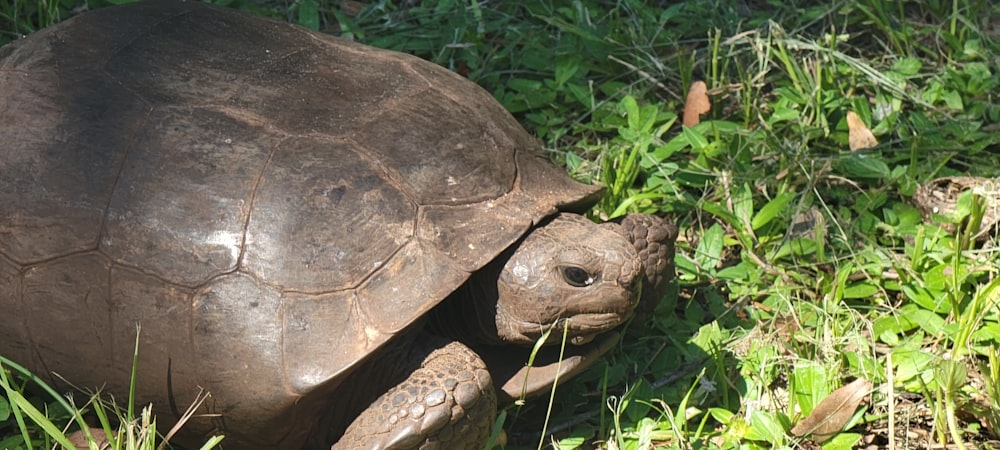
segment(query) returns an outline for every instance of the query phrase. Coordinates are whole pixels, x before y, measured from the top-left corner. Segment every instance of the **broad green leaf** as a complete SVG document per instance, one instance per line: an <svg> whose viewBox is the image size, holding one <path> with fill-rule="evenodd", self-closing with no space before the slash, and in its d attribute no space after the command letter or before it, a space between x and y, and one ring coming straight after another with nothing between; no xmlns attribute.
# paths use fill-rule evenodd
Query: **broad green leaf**
<svg viewBox="0 0 1000 450"><path fill-rule="evenodd" d="M319 15L318 8L319 6L315 0L301 0L298 4L297 8L298 16L298 23L303 26L312 30L319 30Z"/></svg>
<svg viewBox="0 0 1000 450"><path fill-rule="evenodd" d="M578 55L572 55L568 56L561 56L556 59L555 72L555 79L556 87L561 87L572 78L576 74L580 67L581 59Z"/></svg>
<svg viewBox="0 0 1000 450"><path fill-rule="evenodd" d="M892 69L900 74L908 76L916 75L920 70L922 66L922 63L920 59L907 57L908 58L901 58L894 63Z"/></svg>
<svg viewBox="0 0 1000 450"><path fill-rule="evenodd" d="M914 303L927 310L943 314L947 313L951 311L951 302L944 290L931 290L920 286L915 283L906 283L900 287L905 296ZM929 270L924 276L931 274Z"/></svg>
<svg viewBox="0 0 1000 450"><path fill-rule="evenodd" d="M1000 342L1000 324L993 322L985 322L972 334L973 342L987 342L989 341Z"/></svg>
<svg viewBox="0 0 1000 450"><path fill-rule="evenodd" d="M758 230L769 223L775 218L779 216L787 207L789 203L794 197L794 193L784 193L777 196L765 204L752 219L751 224L753 230Z"/></svg>
<svg viewBox="0 0 1000 450"><path fill-rule="evenodd" d="M934 335L941 333L945 326L945 320L939 315L934 312L922 308L914 307L914 305L906 305L900 309L899 314L904 317L909 321L916 324L929 334Z"/></svg>
<svg viewBox="0 0 1000 450"><path fill-rule="evenodd" d="M639 382L630 393L630 398L637 400L632 402L625 411L626 415L631 422L637 422L648 414L650 407L649 403L642 401L653 397L653 391L651 386L647 383L643 382Z"/></svg>
<svg viewBox="0 0 1000 450"><path fill-rule="evenodd" d="M714 407L713 408L709 408L708 412L710 416L720 423L727 425L731 422L734 416L734 413L728 410L722 408Z"/></svg>
<svg viewBox="0 0 1000 450"><path fill-rule="evenodd" d="M570 83L565 85L565 87L574 100L588 109L592 109L594 107L593 103L594 99L590 91L585 87L575 83Z"/></svg>
<svg viewBox="0 0 1000 450"><path fill-rule="evenodd" d="M794 387L794 394L797 402L803 415L807 415L812 412L815 405L830 393L829 382L826 369L821 365L817 363L808 361L802 361L796 364L792 374L793 377L790 381Z"/></svg>
<svg viewBox="0 0 1000 450"><path fill-rule="evenodd" d="M633 130L639 129L640 119L640 110L637 102L635 98L631 96L627 96L621 100L621 105L625 111L627 122L627 128Z"/></svg>
<svg viewBox="0 0 1000 450"><path fill-rule="evenodd" d="M713 355L718 353L721 349L722 343L725 337L717 321L714 321L702 326L692 339L689 342L703 351L707 355Z"/></svg>
<svg viewBox="0 0 1000 450"><path fill-rule="evenodd" d="M932 378L931 362L937 357L924 351L893 351L893 362L896 366L895 379L900 383L912 383L919 379L922 380L928 380Z"/></svg>
<svg viewBox="0 0 1000 450"><path fill-rule="evenodd" d="M648 154L650 158L654 163L658 163L670 157L675 153L683 149L689 145L687 139L683 134L679 134L668 141L665 144L654 147L654 150Z"/></svg>
<svg viewBox="0 0 1000 450"><path fill-rule="evenodd" d="M704 152L709 145L708 141L704 136L688 127L682 127L682 134L695 152L700 153Z"/></svg>
<svg viewBox="0 0 1000 450"><path fill-rule="evenodd" d="M512 78L507 83L507 87L516 91L516 92L528 94L534 94L543 89L544 85L541 81L521 78Z"/></svg>
<svg viewBox="0 0 1000 450"><path fill-rule="evenodd" d="M709 229L705 231L700 241L695 253L695 258L702 270L709 271L714 271L721 258L722 252L724 248L724 229L717 223L712 225Z"/></svg>
<svg viewBox="0 0 1000 450"><path fill-rule="evenodd" d="M952 393L956 393L966 385L968 381L968 376L966 367L964 362L957 361L950 359L942 359L939 363L934 372L935 376L941 387Z"/></svg>
<svg viewBox="0 0 1000 450"><path fill-rule="evenodd" d="M845 287L843 291L843 298L850 299L869 299L875 296L879 291L879 287L869 282L857 282Z"/></svg>
<svg viewBox="0 0 1000 450"><path fill-rule="evenodd" d="M964 105L960 93L956 91L946 91L942 97L942 99L945 103L946 106L954 110L964 110Z"/></svg>
<svg viewBox="0 0 1000 450"><path fill-rule="evenodd" d="M850 178L873 178L877 179L884 178L888 178L891 174L889 167L883 160L866 154L852 153L852 154L840 160L837 164L839 171Z"/></svg>
<svg viewBox="0 0 1000 450"><path fill-rule="evenodd" d="M739 226L739 221L737 217L720 204L713 202L704 202L699 206L702 210L716 216L734 228Z"/></svg>
<svg viewBox="0 0 1000 450"><path fill-rule="evenodd" d="M774 253L771 258L776 260L790 256L790 255L803 256L815 253L818 245L814 239L804 238L799 238L783 242Z"/></svg>
<svg viewBox="0 0 1000 450"><path fill-rule="evenodd" d="M750 279L751 271L757 267L746 261L741 261L740 263L726 267L718 271L715 275L718 278L724 280L745 280Z"/></svg>
<svg viewBox="0 0 1000 450"><path fill-rule="evenodd" d="M747 182L733 190L732 206L734 215L739 219L738 229L743 230L745 225L749 223L754 210L753 199L751 188Z"/></svg>
<svg viewBox="0 0 1000 450"><path fill-rule="evenodd" d="M821 445L821 450L849 450L854 449L856 444L861 440L863 436L857 433L839 433Z"/></svg>
<svg viewBox="0 0 1000 450"><path fill-rule="evenodd" d="M554 448L558 450L574 450L580 448L585 442L587 438L579 437L570 437L562 439L555 443Z"/></svg>
<svg viewBox="0 0 1000 450"><path fill-rule="evenodd" d="M783 122L794 122L799 119L800 113L798 109L787 107L776 107L775 110L768 119L767 122L770 125L774 125Z"/></svg>
<svg viewBox="0 0 1000 450"><path fill-rule="evenodd" d="M763 410L756 410L750 419L750 427L745 436L746 439L766 442L776 446L784 445L786 438L784 430L780 423L772 412Z"/></svg>

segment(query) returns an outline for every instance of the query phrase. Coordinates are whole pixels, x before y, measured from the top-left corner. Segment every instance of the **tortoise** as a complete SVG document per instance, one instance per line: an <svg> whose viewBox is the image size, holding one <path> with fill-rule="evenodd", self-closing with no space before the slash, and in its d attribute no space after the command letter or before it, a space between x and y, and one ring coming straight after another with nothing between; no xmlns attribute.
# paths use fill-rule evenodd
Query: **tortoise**
<svg viewBox="0 0 1000 450"><path fill-rule="evenodd" d="M636 312L652 309L672 276L674 227L662 218L634 213L615 223L596 224L582 216L601 190L572 180L486 91L441 67L409 55L372 48L291 25L192 1L153 0L84 13L0 49L0 282L0 305L6 321L0 329L0 353L55 382L60 379L127 398L134 343L138 342L136 401L153 403L161 429L167 429L203 387L212 395L184 427L180 442L196 442L211 433L223 433L230 448L478 448L484 445L499 403L546 389L592 363L616 343L617 329ZM568 337L566 359L525 367L531 346L550 330Z"/></svg>

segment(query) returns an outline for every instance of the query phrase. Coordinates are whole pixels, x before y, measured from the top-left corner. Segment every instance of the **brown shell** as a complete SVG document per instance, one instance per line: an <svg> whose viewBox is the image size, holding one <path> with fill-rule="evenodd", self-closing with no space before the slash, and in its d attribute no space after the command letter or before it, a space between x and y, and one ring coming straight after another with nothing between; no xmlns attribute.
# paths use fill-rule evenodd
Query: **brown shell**
<svg viewBox="0 0 1000 450"><path fill-rule="evenodd" d="M329 394L348 371L431 308L543 218L568 205L590 203L596 188L578 184L544 159L536 142L484 90L444 69L407 55L375 49L285 24L194 2L153 1L87 13L0 49L0 305L6 324L0 328L0 353L43 373L55 372L83 387L103 385L120 396L128 382L136 324L142 327L139 354L140 401L173 402L183 410L201 386L212 392L210 409L240 420L226 432L248 436L265 426L289 431L285 443L296 442L297 424L317 406L303 399Z"/></svg>

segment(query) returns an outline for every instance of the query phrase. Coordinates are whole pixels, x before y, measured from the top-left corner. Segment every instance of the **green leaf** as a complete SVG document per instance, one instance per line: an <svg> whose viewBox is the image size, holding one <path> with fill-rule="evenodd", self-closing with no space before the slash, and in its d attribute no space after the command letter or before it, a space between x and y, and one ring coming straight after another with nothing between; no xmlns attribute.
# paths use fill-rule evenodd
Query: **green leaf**
<svg viewBox="0 0 1000 450"><path fill-rule="evenodd" d="M736 216L718 203L712 202L705 202L699 206L702 210L716 216L726 223L735 228L740 226L740 222Z"/></svg>
<svg viewBox="0 0 1000 450"><path fill-rule="evenodd" d="M757 214L753 218L751 222L751 226L753 230L758 230L769 223L784 211L789 203L794 197L794 193L784 193L777 196L761 207Z"/></svg>
<svg viewBox="0 0 1000 450"><path fill-rule="evenodd" d="M950 392L955 393L961 390L968 382L968 376L966 367L964 362L961 362L950 359L943 359L934 370L935 376L941 387Z"/></svg>
<svg viewBox="0 0 1000 450"><path fill-rule="evenodd" d="M638 104L635 98L631 96L626 96L620 103L625 110L627 122L627 129L636 130L639 128L640 118L640 112Z"/></svg>
<svg viewBox="0 0 1000 450"><path fill-rule="evenodd" d="M797 122L799 118L800 114L799 110L789 107L776 106L775 110L767 120L768 124L773 125L783 122Z"/></svg>
<svg viewBox="0 0 1000 450"><path fill-rule="evenodd" d="M945 326L945 321L942 317L935 313L926 309L916 307L913 305L906 305L899 310L899 314L904 317L909 321L918 325L921 329L925 330L928 334L935 335L941 333Z"/></svg>
<svg viewBox="0 0 1000 450"><path fill-rule="evenodd" d="M814 406L818 403L830 393L829 382L826 369L821 365L817 363L808 361L798 362L793 370L793 377L791 381L794 387L794 394L803 416L807 416L813 410Z"/></svg>
<svg viewBox="0 0 1000 450"><path fill-rule="evenodd" d="M733 190L732 197L732 204L733 212L739 220L739 224L734 224L741 230L745 230L745 224L749 223L754 210L752 192L749 183L744 183L743 185Z"/></svg>
<svg viewBox="0 0 1000 450"><path fill-rule="evenodd" d="M815 253L818 245L814 239L806 238L799 238L783 242L774 253L772 258L777 260L792 255L803 256Z"/></svg>
<svg viewBox="0 0 1000 450"><path fill-rule="evenodd" d="M581 437L569 437L560 440L555 444L554 448L558 450L574 450L580 448L585 442L587 438Z"/></svg>
<svg viewBox="0 0 1000 450"><path fill-rule="evenodd" d="M728 410L722 408L715 407L709 408L708 412L711 417L720 423L728 426L734 417L734 413Z"/></svg>
<svg viewBox="0 0 1000 450"><path fill-rule="evenodd" d="M298 11L298 23L303 26L312 30L318 30L320 21L319 19L318 4L316 0L301 0L298 4L297 13Z"/></svg>
<svg viewBox="0 0 1000 450"><path fill-rule="evenodd" d="M889 167L882 159L875 158L865 154L860 154L854 153L842 159L838 162L838 167L839 171L851 178L889 178L891 174Z"/></svg>
<svg viewBox="0 0 1000 450"><path fill-rule="evenodd" d="M4 385L7 394L7 398L12 401L12 405L18 409L45 432L45 434L66 448L75 448L69 441L65 434L54 424L38 409L19 392L6 385Z"/></svg>
<svg viewBox="0 0 1000 450"><path fill-rule="evenodd" d="M566 84L565 87L575 101L587 109L593 109L594 99L589 90L583 86L575 83Z"/></svg>
<svg viewBox="0 0 1000 450"><path fill-rule="evenodd" d="M880 317L874 320L872 326L874 335L877 336L885 342L883 335L889 334L894 335L898 335L912 330L918 327L918 324L907 318L901 315L889 315Z"/></svg>
<svg viewBox="0 0 1000 450"><path fill-rule="evenodd" d="M942 99L945 103L947 107L956 110L964 110L964 105L960 93L956 91L947 91L942 97Z"/></svg>
<svg viewBox="0 0 1000 450"><path fill-rule="evenodd" d="M821 445L822 450L850 450L854 448L857 443L861 440L862 435L857 433L839 433Z"/></svg>
<svg viewBox="0 0 1000 450"><path fill-rule="evenodd" d="M633 422L637 422L648 414L650 408L650 404L642 400L648 399L653 397L653 391L651 386L647 383L643 382L639 382L630 393L631 398L637 400L630 403L625 411L627 417Z"/></svg>
<svg viewBox="0 0 1000 450"><path fill-rule="evenodd" d="M901 351L897 350L893 352L893 362L896 366L895 378L898 383L912 383L918 380L926 380L932 378L931 367L931 363L936 357L929 353L922 351Z"/></svg>
<svg viewBox="0 0 1000 450"><path fill-rule="evenodd" d="M869 299L875 296L879 291L879 287L869 282L857 282L845 287L843 291L843 298L850 299Z"/></svg>
<svg viewBox="0 0 1000 450"><path fill-rule="evenodd" d="M555 72L555 81L557 87L561 87L572 78L578 71L580 67L581 59L578 55L572 55L570 56L561 56L556 59Z"/></svg>
<svg viewBox="0 0 1000 450"><path fill-rule="evenodd" d="M723 342L725 337L717 321L714 321L702 326L694 336L688 342L702 350L705 355L713 355L717 354L721 351Z"/></svg>
<svg viewBox="0 0 1000 450"><path fill-rule="evenodd" d="M724 248L724 229L717 223L706 230L701 239L695 253L695 258L702 270L713 271L721 259L722 252Z"/></svg>
<svg viewBox="0 0 1000 450"><path fill-rule="evenodd" d="M773 445L783 445L785 441L785 434L784 429L773 413L769 411L759 410L753 413L750 422L750 427L745 437L746 439L767 442Z"/></svg>
<svg viewBox="0 0 1000 450"><path fill-rule="evenodd" d="M906 76L912 76L918 74L923 65L920 59L908 57L897 60L892 69L896 72Z"/></svg>
<svg viewBox="0 0 1000 450"><path fill-rule="evenodd" d="M752 271L758 267L747 261L740 261L740 263L726 267L718 271L714 276L722 280L740 280L742 281L750 279Z"/></svg>
<svg viewBox="0 0 1000 450"><path fill-rule="evenodd" d="M699 133L688 127L682 127L682 133L681 133L695 152L700 153L704 152L709 145L707 139Z"/></svg>

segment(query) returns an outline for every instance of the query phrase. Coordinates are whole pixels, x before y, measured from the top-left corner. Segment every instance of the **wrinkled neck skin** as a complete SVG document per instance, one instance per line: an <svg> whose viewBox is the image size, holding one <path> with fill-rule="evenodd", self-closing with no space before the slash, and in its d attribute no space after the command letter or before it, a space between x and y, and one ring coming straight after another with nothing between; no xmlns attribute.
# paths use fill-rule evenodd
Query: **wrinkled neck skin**
<svg viewBox="0 0 1000 450"><path fill-rule="evenodd" d="M469 343L494 345L507 343L500 338L497 329L497 302L498 296L497 279L509 254L501 256L482 269L476 272L459 288L434 309L429 316L428 329L434 334Z"/></svg>

